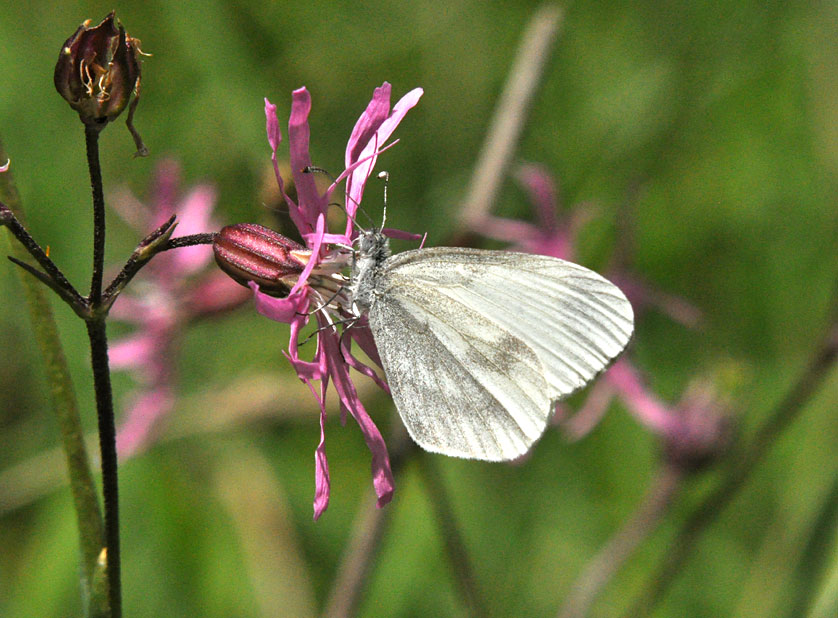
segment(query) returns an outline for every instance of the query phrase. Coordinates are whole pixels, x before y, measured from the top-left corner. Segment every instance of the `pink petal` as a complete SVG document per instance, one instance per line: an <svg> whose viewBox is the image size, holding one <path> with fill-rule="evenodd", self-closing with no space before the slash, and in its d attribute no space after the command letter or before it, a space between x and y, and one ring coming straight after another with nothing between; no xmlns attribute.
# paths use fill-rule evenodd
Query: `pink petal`
<svg viewBox="0 0 838 618"><path fill-rule="evenodd" d="M322 343L322 337L334 334L327 330L320 331L317 336L317 345L313 361L305 361L299 358L299 336L301 329L308 323L308 303L303 312L297 314L296 318L290 322L290 330L288 350L285 354L291 363L299 378L304 382L308 384L310 389L314 392L313 388L310 384L311 380L321 380L323 384L328 384L328 366ZM320 314L318 314L318 328L322 328ZM325 401L325 391L322 397L318 397L318 401Z"/></svg>
<svg viewBox="0 0 838 618"><path fill-rule="evenodd" d="M329 362L329 373L334 381L335 388L341 402L350 412L360 427L366 443L372 455L371 467L372 471L374 488L378 497L377 507L381 508L392 499L394 484L389 458L384 440L379 431L365 410L350 379L347 366L343 360L334 337L320 337L324 344L326 356Z"/></svg>
<svg viewBox="0 0 838 618"><path fill-rule="evenodd" d="M689 328L696 328L701 324L703 317L701 310L697 308L681 297L657 290L638 278L622 273L612 273L610 277L623 291L634 307L637 313L651 306L655 307L675 321Z"/></svg>
<svg viewBox="0 0 838 618"><path fill-rule="evenodd" d="M330 244L349 245L352 241L345 234L321 233L321 234L316 232L309 234L303 234L302 236L308 246L312 246L316 242L321 245L324 244Z"/></svg>
<svg viewBox="0 0 838 618"><path fill-rule="evenodd" d="M110 311L109 315L117 320L135 323L142 323L146 321L146 303L139 299L127 294L120 294Z"/></svg>
<svg viewBox="0 0 838 618"><path fill-rule="evenodd" d="M370 359L381 368L382 364L376 345L369 328L366 316L364 316L349 330L349 334L359 345L361 349Z"/></svg>
<svg viewBox="0 0 838 618"><path fill-rule="evenodd" d="M251 282L248 284L254 292L254 299L256 308L258 313L275 321L286 323L292 323L298 314L307 312L308 304L307 290L301 289L294 291L285 298L278 298L270 296L259 291L257 283Z"/></svg>
<svg viewBox="0 0 838 618"><path fill-rule="evenodd" d="M512 219L507 219L490 215L487 215L481 219L478 225L474 226L479 231L480 235L498 240L515 244L521 246L531 241L534 236L538 235L539 231L535 225L523 221Z"/></svg>
<svg viewBox="0 0 838 618"><path fill-rule="evenodd" d="M349 366L371 379L383 390L387 393L390 394L389 386L377 374L373 369L363 363L352 355L347 342L347 338L341 338L341 350L343 359Z"/></svg>
<svg viewBox="0 0 838 618"><path fill-rule="evenodd" d="M682 424L677 415L653 395L647 391L638 374L627 360L619 359L605 374L605 378L614 386L629 409L642 423L660 435L667 436L673 435L681 429Z"/></svg>
<svg viewBox="0 0 838 618"><path fill-rule="evenodd" d="M558 207L557 190L552 177L542 165L526 165L521 167L516 175L519 181L529 193L530 200L536 208L541 228L544 233L552 233L558 228L557 211Z"/></svg>
<svg viewBox="0 0 838 618"><path fill-rule="evenodd" d="M201 279L197 286L191 290L185 299L185 313L195 318L199 318L219 314L233 309L245 303L251 295L248 289L234 282L224 273L220 271L211 271Z"/></svg>
<svg viewBox="0 0 838 618"><path fill-rule="evenodd" d="M275 155L278 148L282 140L281 132L276 112L277 107L266 98L265 99L266 130L270 147ZM281 178L277 179L281 182Z"/></svg>
<svg viewBox="0 0 838 618"><path fill-rule="evenodd" d="M420 234L412 233L392 228L383 228L382 233L389 238L404 240L418 240L423 239L424 235Z"/></svg>
<svg viewBox="0 0 838 618"><path fill-rule="evenodd" d="M562 232L558 231L551 235L543 235L525 243L522 247L527 252L555 257L566 260L573 260L573 243L570 237Z"/></svg>
<svg viewBox="0 0 838 618"><path fill-rule="evenodd" d="M315 228L315 233L307 240L308 244L312 251L311 256L299 276L294 286L292 287L291 294L305 286L308 278L315 267L320 261L320 249L323 243L323 238L325 231L325 215L322 213L317 216Z"/></svg>
<svg viewBox="0 0 838 618"><path fill-rule="evenodd" d="M126 416L117 434L117 450L120 456L129 457L145 446L151 437L152 431L157 422L173 408L175 399L167 387L162 387L140 395L127 411Z"/></svg>
<svg viewBox="0 0 838 618"><path fill-rule="evenodd" d="M318 192L313 174L303 172L304 168L312 166L309 152L310 130L307 119L311 109L311 96L304 87L293 92L292 99L292 106L289 122L289 150L291 166L297 192L300 215L304 225L297 225L301 233L307 233L314 229L318 216L326 213L327 201Z"/></svg>
<svg viewBox="0 0 838 618"><path fill-rule="evenodd" d="M282 139L276 114L276 105L270 103L266 97L265 104L266 122L269 144L272 150L271 158L276 179L281 193L285 201L289 208L289 215L298 230L306 230L308 227L299 206L285 191L285 185L279 168L277 156L277 149Z"/></svg>
<svg viewBox="0 0 838 618"><path fill-rule="evenodd" d="M140 333L114 342L109 346L108 353L109 361L112 369L124 369L133 368L148 364L152 359L156 353L157 347L155 338L144 333Z"/></svg>
<svg viewBox="0 0 838 618"><path fill-rule="evenodd" d="M360 153L366 146L389 113L390 107L391 84L384 82L381 86L375 89L372 98L367 107L356 122L350 135L345 152L345 166L349 166L360 158Z"/></svg>
<svg viewBox="0 0 838 618"><path fill-rule="evenodd" d="M328 463L325 451L325 425L326 417L325 406L321 402L320 425L320 441L315 453L315 496L313 504L314 512L314 520L317 520L328 507L330 495L330 479Z"/></svg>
<svg viewBox="0 0 838 618"><path fill-rule="evenodd" d="M10 159L7 159L7 163L2 166L0 166L0 173L5 172L9 169L10 165Z"/></svg>
<svg viewBox="0 0 838 618"><path fill-rule="evenodd" d="M164 223L175 211L175 206L180 179L180 165L172 159L164 159L157 166L155 176L155 184L152 201L154 208L154 212L151 227L155 228Z"/></svg>
<svg viewBox="0 0 838 618"><path fill-rule="evenodd" d="M188 235L206 232L213 227L211 223L211 215L216 199L216 193L214 188L208 185L199 185L192 190L177 208L178 220L177 235ZM212 260L212 247L208 245L196 245L189 247L184 247L173 252L171 268L175 269L181 275L191 274L202 268Z"/></svg>
<svg viewBox="0 0 838 618"><path fill-rule="evenodd" d="M562 421L563 430L571 440L579 440L585 436L593 430L606 413L615 393L615 387L607 380L600 380L593 385L582 407L575 415Z"/></svg>
<svg viewBox="0 0 838 618"><path fill-rule="evenodd" d="M188 235L206 232L210 226L211 216L216 200L216 190L212 185L196 185L177 207L178 223L178 234L183 235Z"/></svg>
<svg viewBox="0 0 838 618"><path fill-rule="evenodd" d="M381 120L381 111L385 98L389 104L390 96L390 85L386 81L380 88L376 88L373 99L367 107L368 111L372 110L365 122L369 123L370 127L364 127L357 136L358 142L347 148L347 157L346 166L350 164L349 156L360 159L373 154L369 161L354 171L351 178L347 183L347 194L352 202L360 204L364 193L364 186L375 165L377 157L376 150L391 136L410 109L417 104L423 93L422 88L415 88L402 97L385 120ZM362 118L368 113L364 112Z"/></svg>

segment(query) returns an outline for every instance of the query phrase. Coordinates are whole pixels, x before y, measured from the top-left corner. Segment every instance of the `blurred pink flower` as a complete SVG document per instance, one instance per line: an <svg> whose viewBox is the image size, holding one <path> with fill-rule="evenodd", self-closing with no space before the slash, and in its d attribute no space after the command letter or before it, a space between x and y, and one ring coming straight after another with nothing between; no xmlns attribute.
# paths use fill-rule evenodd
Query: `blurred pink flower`
<svg viewBox="0 0 838 618"><path fill-rule="evenodd" d="M156 256L118 299L111 310L112 318L135 325L134 333L113 342L108 350L112 369L131 371L139 386L129 397L117 436L117 448L120 456L131 456L148 445L159 422L174 407L177 375L176 360L183 332L188 323L232 309L247 300L247 293L216 270L198 274L212 261L212 249L204 244L165 252ZM179 235L201 233L213 228L211 213L215 203L215 190L210 185L197 185L183 199L179 198L179 166L172 160L158 164L150 206L145 204L127 191L118 192L112 201L117 212L130 224L143 234L177 214Z"/></svg>
<svg viewBox="0 0 838 618"><path fill-rule="evenodd" d="M354 225L355 214L379 153L388 147L384 145L405 115L419 100L423 90L415 88L390 108L391 85L386 82L374 91L372 99L351 133L345 152L345 170L322 195L316 188L314 175L306 171L311 167L308 118L312 99L305 88L294 91L288 128L290 161L297 197L296 203L286 192L277 161L277 149L282 139L275 106L266 100L267 131L276 178L289 209L290 216L305 242L305 248L273 232L245 224L223 229L220 239L248 234L245 245L258 245L269 252L271 273L284 272L292 283L283 298L277 298L278 290L251 281L257 309L262 315L291 325L287 356L302 381L309 386L320 406L320 441L315 453L315 484L314 519L318 518L328 506L330 490L329 469L325 451L326 391L331 380L338 395L343 423L348 411L359 425L372 457L373 484L380 508L391 500L394 486L388 453L382 436L360 401L350 373L351 368L372 379L387 393L389 388L372 369L353 356L351 349L353 339L368 357L380 366L380 360L369 329L351 328L339 333L336 326L351 317L346 277L342 273L350 266L352 244L357 234ZM326 229L326 218L332 192L345 179L346 226L342 232L332 233ZM315 351L312 360L301 359L298 353L300 333L313 314L318 326ZM224 270L239 272L255 265L235 247L229 247L237 256L219 253L220 245L216 244L217 257ZM392 229L384 232L396 237L412 237ZM256 268L256 274L267 265L262 260ZM227 260L246 258L231 265Z"/></svg>
<svg viewBox="0 0 838 618"><path fill-rule="evenodd" d="M730 436L730 426L726 406L717 396L712 386L697 380L685 391L677 405L667 406L648 390L636 370L628 361L620 359L607 371L608 382L630 411L649 429L662 438L668 458L686 468L696 468L711 460L728 443Z"/></svg>
<svg viewBox="0 0 838 618"><path fill-rule="evenodd" d="M484 236L511 243L516 250L532 253L541 254L568 260L574 260L574 242L580 227L591 218L592 213L585 209L577 209L569 217L560 219L558 212L558 191L552 176L541 166L531 164L521 166L516 174L517 181L528 193L537 215L537 223L533 223L487 215L480 223L478 232Z"/></svg>

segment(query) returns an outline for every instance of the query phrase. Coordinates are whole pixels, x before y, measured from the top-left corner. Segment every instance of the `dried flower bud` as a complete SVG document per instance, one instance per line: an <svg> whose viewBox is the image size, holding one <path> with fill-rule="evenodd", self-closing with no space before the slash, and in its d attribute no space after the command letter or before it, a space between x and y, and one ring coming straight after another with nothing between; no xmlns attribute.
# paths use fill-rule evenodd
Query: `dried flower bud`
<svg viewBox="0 0 838 618"><path fill-rule="evenodd" d="M224 227L216 236L213 242L213 248L216 261L220 268L238 283L245 285L252 281L258 284L262 292L273 296L282 297L287 296L306 264L305 255L311 252L300 244L268 228L255 224L244 223Z"/></svg>
<svg viewBox="0 0 838 618"><path fill-rule="evenodd" d="M83 124L104 126L121 114L134 96L127 125L137 144L139 154L145 154L145 149L131 122L133 111L138 101L141 71L139 41L127 35L123 27L115 18L112 11L100 24L89 28L90 20L86 20L63 45L55 68L54 81L57 91L78 112Z"/></svg>

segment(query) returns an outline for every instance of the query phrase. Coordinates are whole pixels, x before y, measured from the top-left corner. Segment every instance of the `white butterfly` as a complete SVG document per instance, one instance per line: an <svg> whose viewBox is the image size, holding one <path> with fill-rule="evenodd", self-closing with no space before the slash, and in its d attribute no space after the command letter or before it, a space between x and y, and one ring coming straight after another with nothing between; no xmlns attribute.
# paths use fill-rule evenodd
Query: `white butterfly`
<svg viewBox="0 0 838 618"><path fill-rule="evenodd" d="M545 430L557 400L572 394L602 372L627 344L633 332L633 313L630 303L616 286L587 268L556 258L513 252L444 247L412 250L391 256L388 239L378 230L362 232L350 288L355 312L367 317L396 406L411 437L424 449L452 456L494 461L515 459L525 453Z"/></svg>

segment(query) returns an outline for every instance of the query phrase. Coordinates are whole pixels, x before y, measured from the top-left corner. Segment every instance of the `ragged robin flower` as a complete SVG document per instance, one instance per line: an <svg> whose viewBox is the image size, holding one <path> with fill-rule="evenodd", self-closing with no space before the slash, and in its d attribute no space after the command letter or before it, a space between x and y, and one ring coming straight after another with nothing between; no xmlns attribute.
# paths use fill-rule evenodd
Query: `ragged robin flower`
<svg viewBox="0 0 838 618"><path fill-rule="evenodd" d="M388 387L371 368L354 356L351 349L353 340L374 363L381 364L370 330L362 327L366 318L355 319L351 310L346 273L352 258L351 246L357 235L353 222L365 185L386 142L406 114L422 95L421 89L415 89L390 108L391 85L386 83L375 90L372 99L352 131L345 152L345 170L323 194L317 189L310 159L308 118L312 99L305 88L294 91L289 122L289 152L297 200L287 194L277 161L277 150L282 139L275 106L266 100L267 131L276 178L289 210L290 217L305 244L300 244L266 228L250 224L226 227L218 234L214 246L217 261L228 274L241 283L246 283L253 289L257 309L262 315L291 325L287 355L298 376L311 390L320 405L320 441L315 453L315 484L314 517L318 518L329 505L330 479L325 449L326 395L330 381L337 393L344 422L347 412L355 419L372 454L372 475L379 508L391 500L394 487L389 458L383 438L359 399L350 370L355 370L373 380L386 392ZM327 211L337 184L345 181L347 222L343 231L333 233L326 229ZM315 351L311 361L299 357L300 334L312 315L317 323ZM384 230L391 237L412 238L416 237L394 230ZM358 326L341 331L338 327L350 319Z"/></svg>

